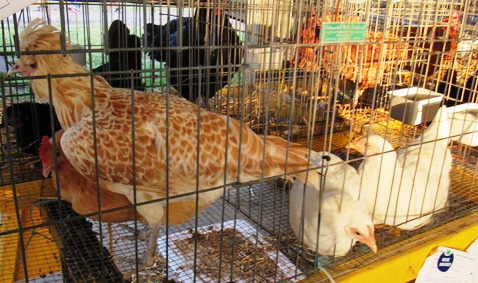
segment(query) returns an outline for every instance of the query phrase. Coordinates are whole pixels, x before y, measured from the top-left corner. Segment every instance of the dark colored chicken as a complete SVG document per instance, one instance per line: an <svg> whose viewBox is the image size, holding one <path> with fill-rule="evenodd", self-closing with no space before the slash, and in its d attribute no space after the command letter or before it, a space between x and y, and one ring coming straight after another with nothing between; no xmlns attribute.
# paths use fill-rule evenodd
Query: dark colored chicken
<svg viewBox="0 0 478 283"><path fill-rule="evenodd" d="M218 90L223 88L238 69L243 56L242 47L239 37L229 21L229 17L223 13L205 8L197 8L194 17L182 17L172 20L163 26L151 24L146 24L146 38L148 47L160 47L148 53L152 59L165 63L170 69L168 75L169 83L184 97L193 102L200 96L206 100L214 96Z"/></svg>
<svg viewBox="0 0 478 283"><path fill-rule="evenodd" d="M474 92L477 79L473 73L469 78L465 79L463 84L460 84L457 78L457 70L449 69L445 75L443 81L440 81L437 88L437 92L443 94L448 97L453 99L445 99L445 106L449 107L464 103L473 102L473 97L472 93Z"/></svg>
<svg viewBox="0 0 478 283"><path fill-rule="evenodd" d="M59 130L61 127L57 118L55 111L50 111L50 105L41 103L24 102L22 103L12 104L11 106L7 107L4 119L3 124L7 124L15 129L16 141L17 147L21 149L23 152L34 155L38 155L38 150L40 145L41 137L45 135L48 136L52 136L52 121L51 117L53 117L53 121L54 131Z"/></svg>
<svg viewBox="0 0 478 283"><path fill-rule="evenodd" d="M445 18L434 27L430 29L426 40L419 42L419 46L429 53L424 53L427 57L429 64L418 65L413 71L419 73L428 77L436 73L440 68L443 65L453 57L457 49L460 23L460 13L458 10L454 10L451 15L451 18ZM418 26L410 29L411 37L419 36L420 29ZM409 51L409 58L416 58L421 53L417 53L415 49Z"/></svg>
<svg viewBox="0 0 478 283"><path fill-rule="evenodd" d="M130 34L130 31L124 23L118 19L112 22L108 31L108 45L110 49L120 49L109 52L109 62L106 63L94 69L93 72L97 73L105 78L111 86L118 88L133 88L136 90L144 90L141 78L141 50L134 50L134 48L141 48L141 41L138 36ZM133 70L133 75L129 72Z"/></svg>

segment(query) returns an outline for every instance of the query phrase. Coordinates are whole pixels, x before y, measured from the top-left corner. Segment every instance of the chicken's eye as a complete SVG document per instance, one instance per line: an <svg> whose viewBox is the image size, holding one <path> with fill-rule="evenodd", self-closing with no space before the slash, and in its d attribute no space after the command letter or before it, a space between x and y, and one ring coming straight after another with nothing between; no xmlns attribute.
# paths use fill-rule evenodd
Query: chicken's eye
<svg viewBox="0 0 478 283"><path fill-rule="evenodd" d="M31 66L29 67L33 68L37 68L37 64L35 63L33 63L29 65Z"/></svg>

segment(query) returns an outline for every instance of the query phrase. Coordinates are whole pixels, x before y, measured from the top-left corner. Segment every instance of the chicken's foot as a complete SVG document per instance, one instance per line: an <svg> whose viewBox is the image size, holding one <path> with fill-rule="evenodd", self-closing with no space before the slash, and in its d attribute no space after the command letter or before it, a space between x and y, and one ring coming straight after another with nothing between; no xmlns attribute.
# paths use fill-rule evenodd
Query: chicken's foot
<svg viewBox="0 0 478 283"><path fill-rule="evenodd" d="M164 263L168 262L162 257L157 254L157 240L159 236L160 228L160 224L155 226L148 226L150 227L147 239L147 248L142 262L138 263L138 267L137 272L144 270L154 265L158 261ZM136 270L132 270L124 274L124 278L129 278L136 273ZM118 256L116 259L126 262L130 261L131 259L122 258Z"/></svg>
<svg viewBox="0 0 478 283"><path fill-rule="evenodd" d="M138 266L138 273L143 272L148 272L149 269L154 269L157 265L161 265L162 264L166 266L166 259L156 254L153 258L153 264L139 263ZM136 260L132 258L120 257L115 257L115 261L116 260L127 263L135 264ZM133 269L123 274L123 278L129 280L136 274L136 269Z"/></svg>
<svg viewBox="0 0 478 283"><path fill-rule="evenodd" d="M142 241L146 241L148 239L150 231L149 226L145 226L143 229L139 230L132 227L126 224L121 223L117 225L117 226L124 229L133 234L134 235L126 236L122 236L118 237L115 241L116 242L121 240L122 241L128 240L129 241L134 241L137 239Z"/></svg>

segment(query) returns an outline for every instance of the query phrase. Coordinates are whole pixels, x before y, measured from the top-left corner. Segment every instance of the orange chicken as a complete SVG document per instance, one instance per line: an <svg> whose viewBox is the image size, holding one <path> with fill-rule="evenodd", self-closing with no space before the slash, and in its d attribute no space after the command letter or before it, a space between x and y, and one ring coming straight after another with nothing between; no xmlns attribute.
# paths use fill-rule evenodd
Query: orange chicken
<svg viewBox="0 0 478 283"><path fill-rule="evenodd" d="M93 75L61 52L61 35L56 27L34 20L24 30L20 36L20 49L30 53L22 55L9 74L20 72L42 77L30 80L37 100L48 100L50 94L60 123L65 131L60 141L65 156L78 172L89 179L99 179L101 189L125 195L151 227L144 260L140 265L141 269L152 265L156 257L156 244L161 225L165 223L165 215L169 215L168 224L172 223L171 219L178 213L187 220L222 196L225 189L234 184L256 181L265 178L294 176L315 187L319 187L319 176L307 172L312 166L303 153L305 149L294 146L288 146L288 142L257 135L249 127L232 118L202 109L182 97L170 96L160 92L148 93L127 89L113 88L101 78ZM30 52L37 52L34 56Z"/></svg>

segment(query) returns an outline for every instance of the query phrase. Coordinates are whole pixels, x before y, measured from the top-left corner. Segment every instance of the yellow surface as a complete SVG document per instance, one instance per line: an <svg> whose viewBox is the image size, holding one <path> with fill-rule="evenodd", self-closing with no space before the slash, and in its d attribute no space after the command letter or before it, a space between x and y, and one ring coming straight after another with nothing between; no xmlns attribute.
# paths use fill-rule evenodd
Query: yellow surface
<svg viewBox="0 0 478 283"><path fill-rule="evenodd" d="M461 250L465 250L478 236L478 213L471 215L447 224L386 248L374 255L366 255L367 258L360 258L354 261L353 265L345 266L346 264L337 267L330 270L331 275L340 268L343 270L352 270L357 269L341 277L334 277L336 282L349 283L363 282L372 283L378 282L397 283L402 283L415 280L427 256L435 252L437 246L444 246ZM321 272L309 277L301 282L328 282ZM366 262L375 262L365 266Z"/></svg>
<svg viewBox="0 0 478 283"><path fill-rule="evenodd" d="M20 209L26 208L30 208L33 204L39 201L42 193L42 186L44 186L44 181L40 180L34 181L16 184L15 187L9 186L4 186L0 188L0 213L11 212L15 212L14 197L17 199L18 205Z"/></svg>
<svg viewBox="0 0 478 283"><path fill-rule="evenodd" d="M24 264L22 258L22 249L18 227L18 220L14 200L18 201L18 208L21 220L21 225L24 230L23 237L23 242L26 259L26 266L29 278L33 278L48 274L51 272L57 272L61 270L59 251L50 234L48 227L44 226L36 228L30 228L35 225L40 225L44 222L40 214L40 207L33 205L47 197L51 197L55 195L51 189L51 185L47 184L42 180L24 183L16 184L15 189L10 186L5 186L0 188L0 214L1 220L0 233L8 233L0 237L0 273L1 275L0 282L11 282L24 279Z"/></svg>
<svg viewBox="0 0 478 283"><path fill-rule="evenodd" d="M16 261L16 252L18 244L18 233L12 233L0 237L0 266L1 282L10 282L14 281L14 277ZM1 214L1 220L0 233L6 232L12 228L17 228L16 213L6 212Z"/></svg>
<svg viewBox="0 0 478 283"><path fill-rule="evenodd" d="M61 263L59 250L51 235L47 226L28 230L24 232L23 237L25 247L26 261L26 269L30 278L39 277L43 275L47 275L61 270ZM42 223L43 221L40 215L40 208L36 208L32 210L25 208L22 214L23 225L28 226ZM19 262L15 271L15 280L19 280L24 279L25 272L23 262ZM17 253L20 259L21 254L20 245Z"/></svg>

